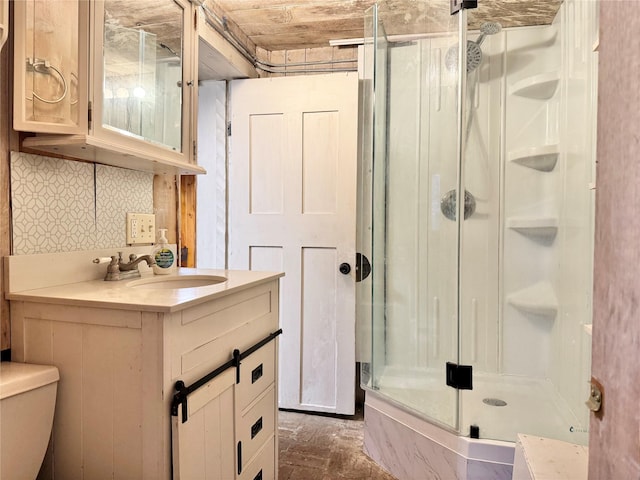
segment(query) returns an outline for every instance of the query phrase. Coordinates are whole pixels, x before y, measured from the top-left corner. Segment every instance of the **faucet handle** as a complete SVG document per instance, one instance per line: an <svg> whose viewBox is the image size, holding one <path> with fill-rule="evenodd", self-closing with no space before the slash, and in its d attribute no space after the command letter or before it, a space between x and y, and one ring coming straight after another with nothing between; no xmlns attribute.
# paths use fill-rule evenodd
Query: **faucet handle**
<svg viewBox="0 0 640 480"><path fill-rule="evenodd" d="M110 263L112 261L112 257L99 257L92 260L92 262L96 264Z"/></svg>
<svg viewBox="0 0 640 480"><path fill-rule="evenodd" d="M107 276L105 280L111 275L116 274L119 272L119 258L114 255L110 257L110 262L107 268Z"/></svg>

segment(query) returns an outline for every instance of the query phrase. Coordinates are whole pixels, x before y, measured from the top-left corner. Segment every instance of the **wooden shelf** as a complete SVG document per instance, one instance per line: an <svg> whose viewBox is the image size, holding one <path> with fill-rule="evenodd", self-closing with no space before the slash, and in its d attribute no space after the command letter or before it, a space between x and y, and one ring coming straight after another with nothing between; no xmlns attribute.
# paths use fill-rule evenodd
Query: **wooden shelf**
<svg viewBox="0 0 640 480"><path fill-rule="evenodd" d="M509 91L510 94L534 99L545 100L549 99L555 95L559 82L559 76L558 72L548 72L525 78L513 84Z"/></svg>
<svg viewBox="0 0 640 480"><path fill-rule="evenodd" d="M540 282L531 286L513 293L507 297L507 302L519 310L524 312L551 317L555 317L558 309L557 298L552 286L547 282Z"/></svg>
<svg viewBox="0 0 640 480"><path fill-rule="evenodd" d="M559 146L556 144L533 147L528 147L510 152L507 159L510 161L538 171L549 172L553 170L556 166L559 154Z"/></svg>
<svg viewBox="0 0 640 480"><path fill-rule="evenodd" d="M188 164L171 159L148 155L142 150L112 144L89 135L38 135L24 138L22 145L24 151L42 154L51 154L124 168L135 170L152 172L158 174L185 175L203 174L207 171L198 165Z"/></svg>
<svg viewBox="0 0 640 480"><path fill-rule="evenodd" d="M526 235L541 237L553 237L557 234L558 226L558 219L554 217L513 217L508 219L506 223L508 228L515 230Z"/></svg>

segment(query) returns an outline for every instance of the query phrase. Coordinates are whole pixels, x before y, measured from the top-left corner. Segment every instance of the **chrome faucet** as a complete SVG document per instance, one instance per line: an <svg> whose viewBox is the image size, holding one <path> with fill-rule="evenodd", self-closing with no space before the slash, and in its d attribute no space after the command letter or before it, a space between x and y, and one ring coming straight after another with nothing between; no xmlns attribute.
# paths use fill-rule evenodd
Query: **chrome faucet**
<svg viewBox="0 0 640 480"><path fill-rule="evenodd" d="M118 256L111 256L111 261L107 268L107 273L104 279L106 281L114 281L132 278L137 278L141 276L137 265L143 260L150 266L156 263L151 255L143 255L138 257L134 254L130 254L128 263L123 263L122 252L118 252ZM93 263L99 263L99 259L95 259Z"/></svg>

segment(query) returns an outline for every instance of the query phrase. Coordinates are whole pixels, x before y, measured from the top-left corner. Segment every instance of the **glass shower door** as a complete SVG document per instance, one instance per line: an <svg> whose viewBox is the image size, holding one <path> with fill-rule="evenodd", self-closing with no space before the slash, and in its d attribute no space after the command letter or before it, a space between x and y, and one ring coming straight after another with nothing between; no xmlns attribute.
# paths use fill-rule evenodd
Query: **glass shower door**
<svg viewBox="0 0 640 480"><path fill-rule="evenodd" d="M444 33L421 32L399 41L385 35L386 19L391 25L393 13L380 7L372 9L368 36L373 39L369 51L375 54L370 71L373 87L373 128L370 190L362 204L370 204L370 219L361 220L361 230L370 231L370 248L372 271L369 286L371 294L371 357L368 387L408 409L416 411L452 429L458 429L458 392L446 384L446 362L458 363L458 317L459 224L456 218L459 176L459 104L461 84L458 69L460 32L463 19L456 15L451 17Z"/></svg>

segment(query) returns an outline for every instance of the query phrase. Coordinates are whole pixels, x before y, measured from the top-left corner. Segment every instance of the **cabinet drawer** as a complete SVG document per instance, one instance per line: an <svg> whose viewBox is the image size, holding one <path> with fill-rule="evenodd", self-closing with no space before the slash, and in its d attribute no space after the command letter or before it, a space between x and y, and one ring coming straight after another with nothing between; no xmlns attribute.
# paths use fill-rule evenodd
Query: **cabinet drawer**
<svg viewBox="0 0 640 480"><path fill-rule="evenodd" d="M243 469L242 473L238 476L238 480L276 480L275 461L275 436L271 436L271 437L258 453L256 457Z"/></svg>
<svg viewBox="0 0 640 480"><path fill-rule="evenodd" d="M236 425L237 453L239 458L237 460L242 470L251 462L256 454L269 438L273 436L275 429L275 412L276 408L275 401L275 389L271 386L246 413L239 412L239 416Z"/></svg>
<svg viewBox="0 0 640 480"><path fill-rule="evenodd" d="M242 360L240 371L240 382L236 387L236 396L238 403L238 407L241 412L263 392L273 384L275 379L275 350L276 340L273 340L246 358Z"/></svg>

